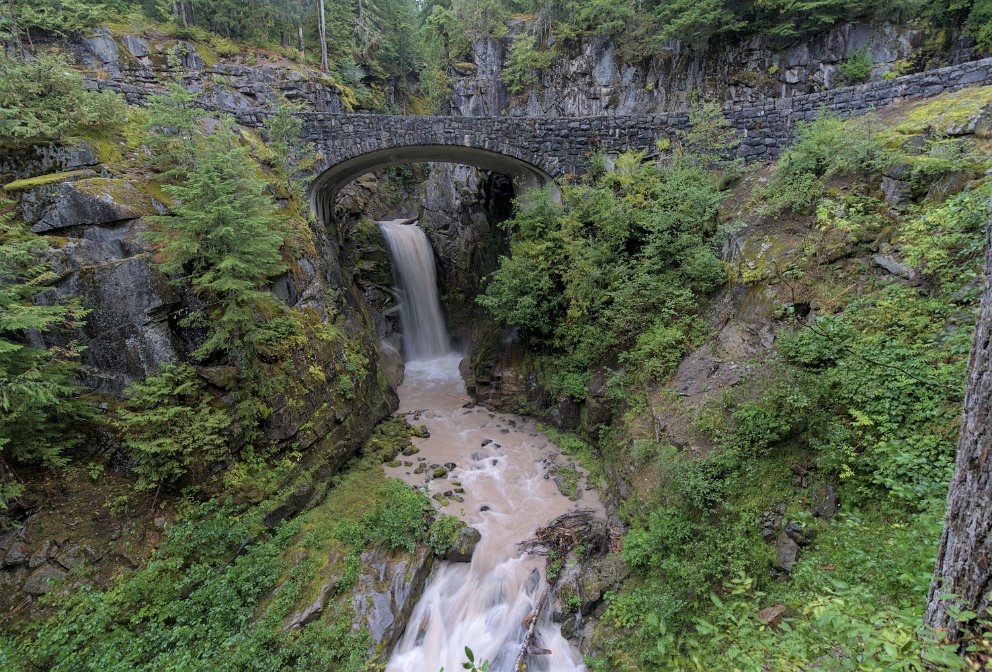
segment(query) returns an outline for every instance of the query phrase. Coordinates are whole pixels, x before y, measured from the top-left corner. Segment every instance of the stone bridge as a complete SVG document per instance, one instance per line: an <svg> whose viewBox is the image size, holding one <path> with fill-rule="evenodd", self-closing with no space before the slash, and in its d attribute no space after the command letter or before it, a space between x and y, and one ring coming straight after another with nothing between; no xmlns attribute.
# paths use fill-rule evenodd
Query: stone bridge
<svg viewBox="0 0 992 672"><path fill-rule="evenodd" d="M462 117L355 114L331 114L304 112L304 139L314 143L323 156L310 185L311 202L320 214L333 212L334 197L341 188L364 172L397 164L415 162L446 162L464 164L511 175L522 189L546 184L571 174L582 174L593 152L616 154L625 150L653 149L658 140L672 137L689 126L686 113L622 116L578 117ZM728 105L723 108L742 141L737 154L746 160L773 159L791 140L795 123L815 118L826 110L844 117L858 115L903 99L931 97L967 86L992 82L992 62L990 58L891 79L747 105Z"/></svg>

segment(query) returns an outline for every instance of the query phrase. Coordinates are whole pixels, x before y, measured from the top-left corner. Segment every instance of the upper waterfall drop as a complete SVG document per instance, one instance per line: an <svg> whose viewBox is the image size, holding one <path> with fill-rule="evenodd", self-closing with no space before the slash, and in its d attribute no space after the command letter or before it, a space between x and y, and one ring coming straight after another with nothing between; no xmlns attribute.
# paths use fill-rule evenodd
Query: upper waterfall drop
<svg viewBox="0 0 992 672"><path fill-rule="evenodd" d="M395 287L400 297L400 315L405 361L438 359L452 352L438 296L433 249L423 230L416 224L397 219L378 222L385 238L393 265Z"/></svg>

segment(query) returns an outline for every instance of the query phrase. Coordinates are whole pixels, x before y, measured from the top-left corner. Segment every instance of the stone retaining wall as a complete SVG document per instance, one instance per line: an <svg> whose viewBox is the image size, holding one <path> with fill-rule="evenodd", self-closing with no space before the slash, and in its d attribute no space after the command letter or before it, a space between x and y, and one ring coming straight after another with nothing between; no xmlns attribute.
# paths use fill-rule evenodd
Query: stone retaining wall
<svg viewBox="0 0 992 672"><path fill-rule="evenodd" d="M407 145L442 145L483 149L505 154L534 165L554 177L583 172L593 151L616 153L628 149L654 148L656 142L688 127L688 117L685 113L650 115L579 117L464 117L305 113L305 138L316 143L325 156L324 168L370 152ZM737 153L746 160L774 159L791 141L796 122L814 119L826 110L844 117L857 116L899 100L931 97L971 85L992 83L992 58L895 78L748 105L726 105L723 109L743 140Z"/></svg>

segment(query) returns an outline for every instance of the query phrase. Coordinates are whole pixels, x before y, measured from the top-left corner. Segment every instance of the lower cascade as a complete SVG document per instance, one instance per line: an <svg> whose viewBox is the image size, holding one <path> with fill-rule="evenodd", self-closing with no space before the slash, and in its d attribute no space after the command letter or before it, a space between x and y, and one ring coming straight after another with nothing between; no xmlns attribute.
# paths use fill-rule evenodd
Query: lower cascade
<svg viewBox="0 0 992 672"><path fill-rule="evenodd" d="M435 570L388 662L387 672L431 672L462 669L466 645L474 651L476 661L489 660L492 672L511 672L520 661L529 670L560 672L586 670L577 648L562 637L544 604L550 598L540 558L520 553L518 545L532 538L539 527L581 505L565 497L547 476L546 464L557 450L531 421L470 404L459 370L460 355L451 351L437 295L433 254L425 234L417 226L394 221L380 222L390 250L402 305L400 313L406 362L404 383L399 387L400 413L428 428L429 438L414 440L419 451L412 466L386 466L387 475L398 477L432 496L443 512L457 517L482 534L469 562L442 562ZM589 492L580 507L603 514L602 504ZM533 637L528 640L529 626L536 613L540 613Z"/></svg>

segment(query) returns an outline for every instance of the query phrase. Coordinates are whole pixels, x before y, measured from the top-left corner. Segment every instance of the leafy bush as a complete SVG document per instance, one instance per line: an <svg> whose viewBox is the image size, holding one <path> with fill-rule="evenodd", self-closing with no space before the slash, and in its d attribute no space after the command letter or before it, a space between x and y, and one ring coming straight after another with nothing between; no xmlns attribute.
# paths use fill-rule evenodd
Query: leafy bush
<svg viewBox="0 0 992 672"><path fill-rule="evenodd" d="M984 232L987 225L989 197L992 193L992 183L985 182L977 188L955 195L940 205L928 209L918 216L907 220L900 228L898 234L906 261L919 270L925 278L937 288L949 294L971 289L957 300L976 298L979 287L977 283L981 270L980 264L984 247Z"/></svg>
<svg viewBox="0 0 992 672"><path fill-rule="evenodd" d="M796 124L796 141L782 156L763 193L773 211L788 209L798 212L808 211L823 193L822 179L839 176L866 175L881 169L888 163L889 157L880 138L873 133L870 119L844 122L834 115L825 115L815 121Z"/></svg>
<svg viewBox="0 0 992 672"><path fill-rule="evenodd" d="M64 58L53 55L41 55L30 61L23 61L0 55L0 140L30 141L59 140L84 131L113 129L121 126L127 119L127 104L120 95L110 92L95 92L84 88L82 76L70 69Z"/></svg>
<svg viewBox="0 0 992 672"><path fill-rule="evenodd" d="M874 64L872 53L867 45L857 50L841 63L839 70L841 81L846 84L851 84L866 81L870 75Z"/></svg>
<svg viewBox="0 0 992 672"><path fill-rule="evenodd" d="M443 556L456 540L460 531L465 525L461 520L449 515L440 515L431 525L428 535L427 543L438 556Z"/></svg>
<svg viewBox="0 0 992 672"><path fill-rule="evenodd" d="M167 363L144 381L133 384L125 392L129 402L118 414L118 425L124 432L124 440L134 463L134 470L138 476L137 488L151 489L170 484L191 473L204 474L209 466L227 456L227 430L232 421L225 411L215 406L213 400L197 377L194 367L186 364Z"/></svg>
<svg viewBox="0 0 992 672"><path fill-rule="evenodd" d="M627 153L618 157L614 170L603 173L593 184L565 187L561 206L545 191L519 203L515 217L504 225L514 230L510 256L502 258L479 302L501 322L521 327L534 345L539 345L553 374L545 382L575 399L584 398L589 366L617 362L619 353L631 350L655 363L648 367L650 376L666 375L699 333L692 317L697 295L711 290L724 280L724 271L712 248L717 208L723 196L717 175L707 170L697 154L684 154L664 164L644 161L644 153ZM701 151L709 134L700 132L693 146Z"/></svg>

